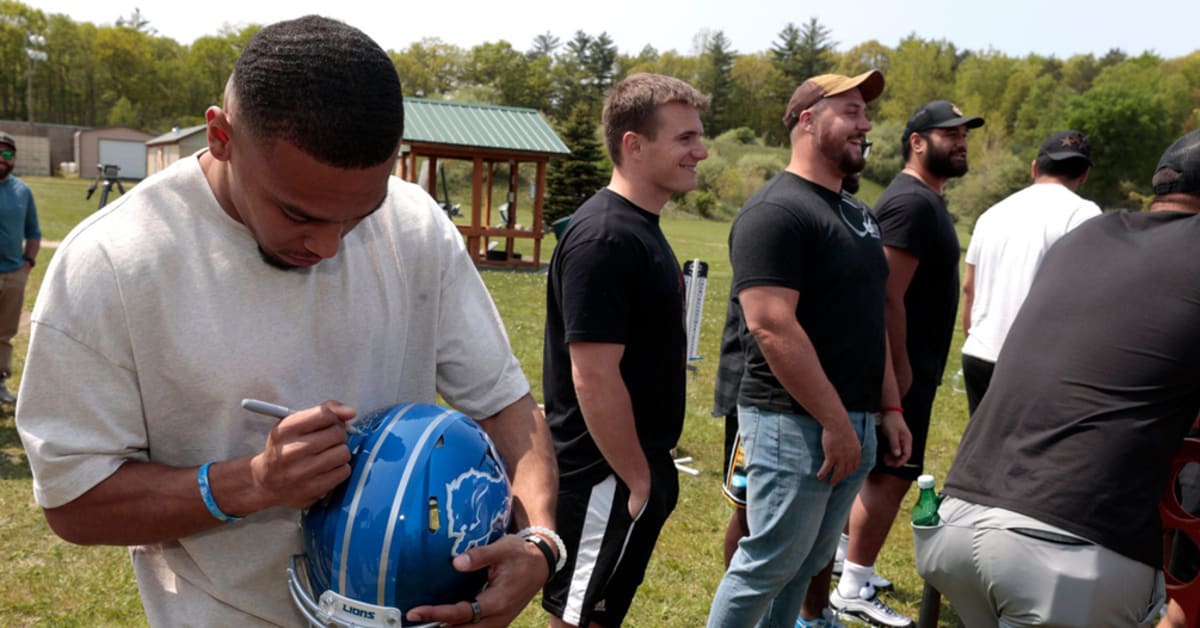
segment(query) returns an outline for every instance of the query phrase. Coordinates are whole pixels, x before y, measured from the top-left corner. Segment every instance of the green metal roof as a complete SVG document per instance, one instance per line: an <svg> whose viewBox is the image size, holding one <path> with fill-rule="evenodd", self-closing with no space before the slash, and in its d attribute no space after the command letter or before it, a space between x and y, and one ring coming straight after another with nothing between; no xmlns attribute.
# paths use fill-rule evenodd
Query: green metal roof
<svg viewBox="0 0 1200 628"><path fill-rule="evenodd" d="M405 98L405 141L554 154L570 154L569 150L537 110L531 109L413 98Z"/></svg>
<svg viewBox="0 0 1200 628"><path fill-rule="evenodd" d="M169 132L154 138L145 142L147 146L157 145L158 144L175 142L206 129L206 125L198 125L181 129L176 128Z"/></svg>

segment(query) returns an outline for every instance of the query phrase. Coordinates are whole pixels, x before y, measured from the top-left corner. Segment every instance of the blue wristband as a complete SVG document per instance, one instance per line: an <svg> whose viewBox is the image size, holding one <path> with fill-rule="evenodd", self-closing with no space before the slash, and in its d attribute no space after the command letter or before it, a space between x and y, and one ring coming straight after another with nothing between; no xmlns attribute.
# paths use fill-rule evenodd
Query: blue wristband
<svg viewBox="0 0 1200 628"><path fill-rule="evenodd" d="M228 515L221 510L213 497L209 481L209 468L214 462L208 462L199 467L197 475L200 493L205 506L213 517L224 522L234 522L239 521L241 517Z"/></svg>

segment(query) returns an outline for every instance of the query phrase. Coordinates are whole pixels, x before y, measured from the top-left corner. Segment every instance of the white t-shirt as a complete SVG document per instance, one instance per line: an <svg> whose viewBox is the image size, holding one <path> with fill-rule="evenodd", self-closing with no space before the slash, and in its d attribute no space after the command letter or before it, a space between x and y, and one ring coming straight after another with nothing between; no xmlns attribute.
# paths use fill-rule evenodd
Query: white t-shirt
<svg viewBox="0 0 1200 628"><path fill-rule="evenodd" d="M490 417L528 392L529 386L513 356L499 316L454 227L429 196L418 187L393 177L384 205L345 236L339 254L309 269L282 271L262 262L250 232L220 209L195 155L147 180L76 227L60 247L48 269L32 317L32 335L19 398L18 425L33 470L35 498L47 509L73 501L132 459L185 467L259 453L275 420L240 409L241 398L257 398L301 409L335 398L364 412L403 401L434 402L436 393L475 419ZM287 593L286 561L301 550L298 510L277 508L180 540L130 549L143 600L151 625L245 626L302 624Z"/></svg>
<svg viewBox="0 0 1200 628"><path fill-rule="evenodd" d="M995 362L1008 331L1029 290L1033 278L1046 250L1063 235L1101 212L1096 204L1079 196L1065 186L1055 183L1038 183L1016 192L984 212L977 221L966 256L966 263L975 266L974 300L971 310L971 328L963 347L963 353L984 360Z"/></svg>

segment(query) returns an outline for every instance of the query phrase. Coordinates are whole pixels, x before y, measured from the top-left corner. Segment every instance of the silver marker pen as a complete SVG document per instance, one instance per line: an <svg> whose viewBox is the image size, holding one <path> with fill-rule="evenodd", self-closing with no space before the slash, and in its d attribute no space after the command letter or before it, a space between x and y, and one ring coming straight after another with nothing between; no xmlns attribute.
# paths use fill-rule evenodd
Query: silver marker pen
<svg viewBox="0 0 1200 628"><path fill-rule="evenodd" d="M294 413L294 411L287 407L255 399L246 398L241 401L241 407L247 410L255 413L282 419ZM362 434L363 430L355 425L359 417L353 419L346 422L347 431L354 434Z"/></svg>

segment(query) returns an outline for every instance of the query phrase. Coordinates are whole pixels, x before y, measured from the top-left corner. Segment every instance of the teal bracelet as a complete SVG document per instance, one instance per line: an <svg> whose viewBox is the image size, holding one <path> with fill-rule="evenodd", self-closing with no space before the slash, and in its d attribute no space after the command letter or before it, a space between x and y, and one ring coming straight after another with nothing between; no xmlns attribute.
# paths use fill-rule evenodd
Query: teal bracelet
<svg viewBox="0 0 1200 628"><path fill-rule="evenodd" d="M200 467L197 474L199 488L202 500L211 515L218 520L225 522L234 522L239 521L241 517L228 515L221 510L213 497L209 481L209 468L214 462L207 462Z"/></svg>

